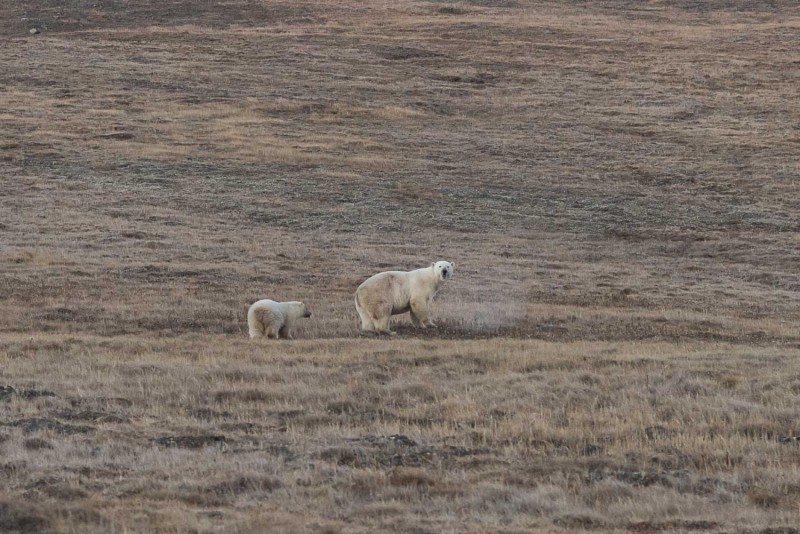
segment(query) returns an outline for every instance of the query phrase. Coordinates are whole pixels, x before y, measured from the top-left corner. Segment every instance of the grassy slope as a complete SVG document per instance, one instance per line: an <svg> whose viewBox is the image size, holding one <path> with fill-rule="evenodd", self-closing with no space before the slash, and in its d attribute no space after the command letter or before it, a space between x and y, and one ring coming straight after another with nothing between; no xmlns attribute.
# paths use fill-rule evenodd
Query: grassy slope
<svg viewBox="0 0 800 534"><path fill-rule="evenodd" d="M6 40L0 63L0 174L0 382L18 390L0 402L0 530L254 530L266 528L473 530L553 529L688 530L753 530L794 524L799 504L798 449L777 439L795 432L800 338L797 178L799 21L786 2L581 2L430 2L372 3L130 2L78 9L43 0L0 5L0 34ZM459 268L433 309L441 328L420 334L401 319L399 340L359 339L351 299L356 284L379 269L418 267L436 259L453 259ZM245 340L246 305L259 297L305 300L315 312L298 342L254 345ZM173 448L152 440L184 435Z"/></svg>

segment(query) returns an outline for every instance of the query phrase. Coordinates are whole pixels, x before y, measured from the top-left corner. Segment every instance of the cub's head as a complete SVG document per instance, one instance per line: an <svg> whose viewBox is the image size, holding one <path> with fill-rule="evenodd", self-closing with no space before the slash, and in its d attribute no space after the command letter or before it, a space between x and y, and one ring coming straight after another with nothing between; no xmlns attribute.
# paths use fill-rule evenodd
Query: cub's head
<svg viewBox="0 0 800 534"><path fill-rule="evenodd" d="M432 264L432 268L440 280L444 281L451 278L454 272L455 267L455 263L446 261L439 261Z"/></svg>

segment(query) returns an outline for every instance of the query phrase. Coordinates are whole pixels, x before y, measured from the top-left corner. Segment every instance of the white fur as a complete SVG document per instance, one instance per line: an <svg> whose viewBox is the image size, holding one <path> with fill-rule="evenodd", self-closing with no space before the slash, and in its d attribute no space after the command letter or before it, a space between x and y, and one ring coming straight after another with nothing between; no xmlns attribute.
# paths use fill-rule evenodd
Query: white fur
<svg viewBox="0 0 800 534"><path fill-rule="evenodd" d="M416 325L423 328L435 325L430 317L430 304L443 282L452 277L455 267L454 263L446 261L438 261L427 267L410 271L388 271L376 274L366 280L358 287L355 297L355 306L361 320L361 331L373 331L394 334L389 328L389 317L393 315L410 312L412 321Z"/></svg>
<svg viewBox="0 0 800 534"><path fill-rule="evenodd" d="M294 339L293 330L295 323L299 318L310 317L311 313L303 302L296 301L286 302L278 302L268 299L263 299L257 301L250 306L247 316L250 339L264 337L278 339L282 337L289 339Z"/></svg>

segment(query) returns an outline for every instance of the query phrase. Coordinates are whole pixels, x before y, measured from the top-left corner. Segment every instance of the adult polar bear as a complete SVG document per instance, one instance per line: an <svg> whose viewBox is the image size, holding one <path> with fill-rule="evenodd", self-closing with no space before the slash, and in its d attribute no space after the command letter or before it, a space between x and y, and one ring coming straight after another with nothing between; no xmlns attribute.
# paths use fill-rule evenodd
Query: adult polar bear
<svg viewBox="0 0 800 534"><path fill-rule="evenodd" d="M294 339L293 332L294 322L301 318L307 318L311 316L311 312L303 302L296 301L286 302L278 302L268 299L261 299L252 304L248 310L247 319L250 338L266 337Z"/></svg>
<svg viewBox="0 0 800 534"><path fill-rule="evenodd" d="M364 281L356 290L355 305L362 322L361 331L394 334L389 328L389 318L393 315L409 312L413 323L424 328L428 326L435 326L430 317L430 304L443 282L451 278L454 272L455 264L448 261L437 261L428 267L410 271L389 271L376 274Z"/></svg>

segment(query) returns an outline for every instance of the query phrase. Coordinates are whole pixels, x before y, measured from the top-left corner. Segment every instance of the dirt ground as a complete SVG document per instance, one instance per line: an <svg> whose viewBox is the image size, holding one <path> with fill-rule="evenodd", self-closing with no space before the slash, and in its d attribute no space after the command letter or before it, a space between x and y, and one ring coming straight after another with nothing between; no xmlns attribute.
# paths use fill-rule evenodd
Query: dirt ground
<svg viewBox="0 0 800 534"><path fill-rule="evenodd" d="M796 444L800 343L800 167L800 14L789 0L272 2L248 0L62 2L6 0L0 11L0 532L178 531L630 531L794 532L800 510L800 453ZM352 294L361 281L380 270L418 268L440 259L456 261L456 274L434 301L435 329L420 331L398 316L396 339L360 337ZM260 298L305 301L313 312L294 342L252 343L247 339L246 306Z"/></svg>

